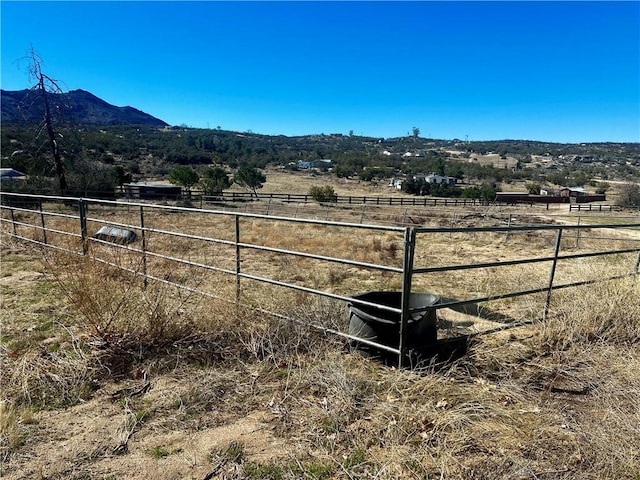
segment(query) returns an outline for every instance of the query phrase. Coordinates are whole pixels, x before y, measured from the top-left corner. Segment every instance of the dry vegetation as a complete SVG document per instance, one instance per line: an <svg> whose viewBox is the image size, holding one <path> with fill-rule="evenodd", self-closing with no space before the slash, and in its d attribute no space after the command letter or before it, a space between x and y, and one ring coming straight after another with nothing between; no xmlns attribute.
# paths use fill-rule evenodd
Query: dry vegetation
<svg viewBox="0 0 640 480"><path fill-rule="evenodd" d="M633 277L555 292L548 320L472 339L466 356L446 365L427 365L412 371L389 368L349 350L343 340L305 327L314 324L344 329L347 313L344 303L266 286L246 285L245 302L293 317L300 323L283 321L230 302L178 290L159 282L142 282L140 257L94 244L127 272L87 258L25 249L4 236L2 246L2 313L0 435L3 479L96 479L137 478L250 479L429 479L433 478L532 479L640 479L640 283ZM247 225L242 241L400 266L403 237L381 231L358 239L336 230L331 236L304 225L268 225L258 219ZM398 276L360 268L336 269L311 260L257 251L247 253L242 269L346 295L376 286L399 287ZM417 266L447 265L462 260L486 261L549 254L555 239L525 233L519 236L444 234L426 239L417 247ZM487 269L464 275L417 276L415 290L428 289L453 299L545 284L549 267L520 266L499 272ZM162 259L150 259L147 267L160 277L180 281L224 299L234 297L235 283L216 274L201 274ZM152 233L148 245L194 261L228 261L224 245L188 245L179 239ZM612 258L602 262L579 262L558 272L563 281L607 276L629 269L630 262ZM535 320L540 317L540 298L526 301L504 301L490 308L516 319ZM206 234L230 229L202 216L189 223L181 216L181 230ZM146 223L154 228L167 230L177 220L150 216ZM598 249L598 239L581 238L580 250ZM443 311L439 320L456 322L456 312ZM564 240L566 250L578 248L573 237ZM309 243L295 242L304 234Z"/></svg>

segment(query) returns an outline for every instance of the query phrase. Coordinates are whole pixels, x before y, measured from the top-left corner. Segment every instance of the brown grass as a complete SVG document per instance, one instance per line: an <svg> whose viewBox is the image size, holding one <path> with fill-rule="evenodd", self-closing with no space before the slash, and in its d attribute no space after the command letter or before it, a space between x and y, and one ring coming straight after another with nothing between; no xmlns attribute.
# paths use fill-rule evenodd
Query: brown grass
<svg viewBox="0 0 640 480"><path fill-rule="evenodd" d="M637 479L640 475L640 410L640 284L632 278L554 292L548 321L475 338L466 357L451 364L411 371L388 368L346 349L344 341L306 327L313 324L344 330L347 311L343 303L243 281L244 301L297 319L294 323L233 305L234 285L221 282L219 275L195 275L190 269L157 262L155 273L185 280L190 285L226 293L223 299L200 298L152 281L145 287L140 277L86 258L57 254L44 260L49 277L32 277L33 284L54 286L47 294L64 298L69 312L52 323L43 340L35 330L21 329L23 336L38 340L18 342L15 334L3 343L1 422L3 473L8 478L185 478L336 478ZM294 258L282 263L276 254L247 254L243 268L340 292L393 285L396 279L359 269L319 268L313 261ZM329 236L317 229L270 229L256 221L248 238L266 245L300 247L286 235L303 238L332 255L352 255L366 261L401 262L401 241L385 234L349 240L346 235ZM527 239L480 235L470 238L439 236L421 248L419 261L431 265L473 255L479 262L508 257L511 241L521 250L514 255L542 254L554 245L546 239ZM477 271L476 278L416 278L416 288L452 296L492 293L546 279L547 269L518 269ZM567 266L558 271L568 279L605 276L629 265L615 260ZM494 308L530 321L540 317L540 305L505 301ZM198 249L154 235L149 240L195 259L218 254L217 250ZM5 272L43 268L18 251L2 258L23 266ZM114 250L110 261L140 271L139 257ZM11 302L12 315L26 325L29 302ZM38 288L21 291L35 299Z"/></svg>

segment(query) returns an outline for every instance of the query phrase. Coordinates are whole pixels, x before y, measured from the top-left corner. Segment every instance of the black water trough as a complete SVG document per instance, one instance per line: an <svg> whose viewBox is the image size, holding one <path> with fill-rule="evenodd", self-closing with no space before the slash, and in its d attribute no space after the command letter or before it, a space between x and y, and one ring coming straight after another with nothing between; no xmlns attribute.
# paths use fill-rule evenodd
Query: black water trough
<svg viewBox="0 0 640 480"><path fill-rule="evenodd" d="M379 307L349 302L350 311L349 334L370 341L394 348L399 346L401 314L397 312L392 312ZM411 349L417 349L437 343L437 326L436 311L427 307L435 305L440 301L440 297L430 293L411 293L409 297L409 310L419 310L410 312L410 317L407 323L406 340L406 348ZM396 291L373 291L354 296L353 299L400 309L402 300L402 292ZM365 352L383 354L380 349L355 341L352 345Z"/></svg>

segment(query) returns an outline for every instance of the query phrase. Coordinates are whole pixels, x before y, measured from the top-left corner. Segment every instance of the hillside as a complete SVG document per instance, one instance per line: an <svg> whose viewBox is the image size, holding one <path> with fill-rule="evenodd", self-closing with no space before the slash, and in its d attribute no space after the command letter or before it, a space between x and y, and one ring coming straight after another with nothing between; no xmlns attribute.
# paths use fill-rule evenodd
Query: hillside
<svg viewBox="0 0 640 480"><path fill-rule="evenodd" d="M638 182L640 178L640 143L603 143L565 144L526 140L466 141L456 139L433 139L413 135L391 138L381 138L335 133L289 137L282 135L265 135L248 131L244 132L172 126L133 107L115 107L85 90L75 90L64 94L50 96L56 112L55 127L67 174L75 192L112 192L115 184L114 167L126 178L136 180L166 180L170 172L178 166L188 165L201 175L212 165L223 166L229 173L241 166L297 171L299 162L312 162L319 159L331 159L333 167L330 174L341 179L357 179L373 186L389 184L393 179L435 173L457 178L460 184L495 187L504 191L524 191L526 183L548 188L586 186L604 191L614 182ZM43 140L38 126L42 118L42 105L32 90L2 91L1 165L24 173L33 179L38 178L46 183L52 178L53 157ZM40 192L47 190L42 182L34 180L34 187ZM429 195L451 196L454 192L429 192ZM416 193L419 189L407 184L407 193Z"/></svg>
<svg viewBox="0 0 640 480"><path fill-rule="evenodd" d="M80 89L61 94L50 94L51 101L63 122L67 122L86 125L137 125L166 126L167 123L135 108L129 106L119 107L110 104L89 92ZM10 123L32 124L42 121L44 107L38 92L26 89L18 91L1 90L1 120L3 125Z"/></svg>

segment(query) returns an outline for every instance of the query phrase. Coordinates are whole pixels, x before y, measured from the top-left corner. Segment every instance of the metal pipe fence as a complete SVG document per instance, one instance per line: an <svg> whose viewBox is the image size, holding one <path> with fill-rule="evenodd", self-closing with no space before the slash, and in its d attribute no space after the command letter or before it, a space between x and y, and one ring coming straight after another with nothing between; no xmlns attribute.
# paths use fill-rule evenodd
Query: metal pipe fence
<svg viewBox="0 0 640 480"><path fill-rule="evenodd" d="M485 331L493 331L498 323L514 325L549 317L553 291L640 274L640 222L566 225L519 225L511 220L498 226L397 226L318 219L92 199L0 193L2 234L39 246L86 257L131 272L147 281L159 282L212 299L248 306L257 312L292 321L301 321L293 314L259 303L258 298L275 299L280 291L297 292L307 298L326 298L339 303L372 307L399 315L399 341L396 346L356 335L339 325L312 323L310 327L397 355L400 367L411 358L407 340L407 329L415 313L432 310L443 318L450 313L476 317L492 323ZM563 266L588 261L598 261L614 258L616 266L606 277L586 278ZM400 305L387 305L353 298L362 288L387 290L400 289ZM98 238L94 232L106 226L135 232L140 242L126 243L119 238ZM434 305L410 307L412 291L435 290L442 300ZM499 271L515 268L520 276L531 267L530 283L501 281ZM521 298L534 298L537 306L518 319L512 313L519 306L508 303ZM538 255L518 255L517 248L522 244L534 245ZM504 258L491 259L504 249L512 249ZM498 305L491 310L483 304ZM336 272L336 267L349 273Z"/></svg>

